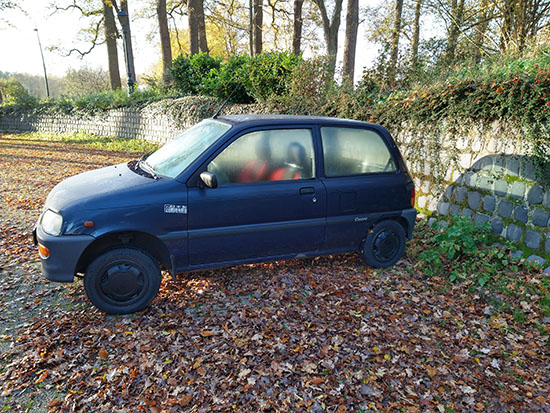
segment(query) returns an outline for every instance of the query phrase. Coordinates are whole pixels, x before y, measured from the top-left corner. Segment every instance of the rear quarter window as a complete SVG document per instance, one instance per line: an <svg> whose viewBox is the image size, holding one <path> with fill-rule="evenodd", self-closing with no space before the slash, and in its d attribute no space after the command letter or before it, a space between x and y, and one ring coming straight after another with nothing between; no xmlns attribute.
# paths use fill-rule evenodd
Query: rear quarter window
<svg viewBox="0 0 550 413"><path fill-rule="evenodd" d="M325 176L332 177L396 172L397 168L396 163L387 146L383 138L375 131L366 129L335 127L321 127L321 134L323 149Z"/></svg>

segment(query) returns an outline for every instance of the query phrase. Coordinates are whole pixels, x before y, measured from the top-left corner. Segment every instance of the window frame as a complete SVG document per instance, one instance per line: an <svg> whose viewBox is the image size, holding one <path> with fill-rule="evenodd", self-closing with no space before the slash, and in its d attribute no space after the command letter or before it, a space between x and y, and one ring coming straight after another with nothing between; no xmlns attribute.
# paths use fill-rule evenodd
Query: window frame
<svg viewBox="0 0 550 413"><path fill-rule="evenodd" d="M322 176L326 179L340 178L355 177L364 177L386 175L396 175L400 173L400 164L391 144L384 135L374 128L351 125L331 124L320 124L318 127L318 136L320 155L320 161L318 165L322 164ZM362 130L374 133L379 137L386 147L391 158L395 165L395 170L391 171L371 172L358 173L354 174L332 175L330 176L326 173L325 156L322 131L323 128L334 128L347 129Z"/></svg>

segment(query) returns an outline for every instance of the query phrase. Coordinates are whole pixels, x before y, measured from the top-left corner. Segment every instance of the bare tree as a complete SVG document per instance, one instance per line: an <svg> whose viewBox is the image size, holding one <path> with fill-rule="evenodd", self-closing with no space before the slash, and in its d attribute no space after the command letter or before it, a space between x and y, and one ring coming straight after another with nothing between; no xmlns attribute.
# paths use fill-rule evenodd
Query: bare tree
<svg viewBox="0 0 550 413"><path fill-rule="evenodd" d="M172 52L171 48L170 35L168 25L167 13L166 4L166 0L157 0L156 6L159 29L161 48L163 71L162 77L164 82L167 82L169 77L169 69L172 65Z"/></svg>
<svg viewBox="0 0 550 413"><path fill-rule="evenodd" d="M354 76L355 58L356 52L357 36L359 21L359 0L348 0L347 6L346 23L345 43L343 65L343 72L351 81L353 84Z"/></svg>
<svg viewBox="0 0 550 413"><path fill-rule="evenodd" d="M550 1L546 0L505 0L501 3L495 2L499 6L502 17L502 23L500 29L500 48L503 52L510 49L523 50L528 40L535 37L540 31L550 25Z"/></svg>
<svg viewBox="0 0 550 413"><path fill-rule="evenodd" d="M304 0L294 0L294 5L293 28L293 37L292 41L293 49L293 53L296 55L300 55L301 51L302 29L303 25L302 12Z"/></svg>
<svg viewBox="0 0 550 413"><path fill-rule="evenodd" d="M321 16L326 44L326 48L329 59L329 70L334 72L335 68L338 45L338 34L341 18L342 4L343 0L335 0L335 4L332 18L329 18L326 7L325 0L313 0L319 9Z"/></svg>

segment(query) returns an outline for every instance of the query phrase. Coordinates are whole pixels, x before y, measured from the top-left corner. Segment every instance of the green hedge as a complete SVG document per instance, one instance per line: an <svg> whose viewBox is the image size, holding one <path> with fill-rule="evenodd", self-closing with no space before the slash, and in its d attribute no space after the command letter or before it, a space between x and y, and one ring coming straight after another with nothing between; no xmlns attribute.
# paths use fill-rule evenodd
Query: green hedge
<svg viewBox="0 0 550 413"><path fill-rule="evenodd" d="M297 65L301 62L301 58L287 52L270 52L260 54L252 58L245 55L237 55L225 62L202 53L193 56L181 55L174 59L171 71L173 86L178 93L187 94L202 94L223 99L229 98L233 103L250 103L254 101L263 102L271 96L285 93L287 89L287 79Z"/></svg>

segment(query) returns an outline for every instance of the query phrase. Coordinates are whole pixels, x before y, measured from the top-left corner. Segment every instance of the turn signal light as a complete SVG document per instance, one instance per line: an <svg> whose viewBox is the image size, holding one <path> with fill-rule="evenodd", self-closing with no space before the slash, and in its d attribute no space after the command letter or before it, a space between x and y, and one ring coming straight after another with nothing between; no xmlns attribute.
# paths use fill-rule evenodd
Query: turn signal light
<svg viewBox="0 0 550 413"><path fill-rule="evenodd" d="M415 187L413 187L411 195L411 199L410 201L411 203L411 207L414 207L415 205Z"/></svg>
<svg viewBox="0 0 550 413"><path fill-rule="evenodd" d="M92 221L85 221L83 225L85 226L83 227L89 228L94 227L94 222Z"/></svg>
<svg viewBox="0 0 550 413"><path fill-rule="evenodd" d="M39 243L38 244L39 254L42 259L46 259L50 256L50 252L48 248L43 245Z"/></svg>

